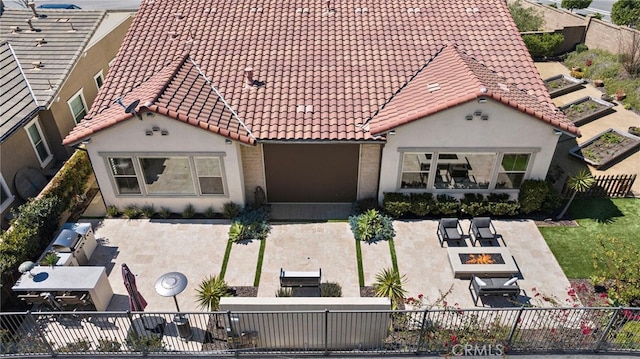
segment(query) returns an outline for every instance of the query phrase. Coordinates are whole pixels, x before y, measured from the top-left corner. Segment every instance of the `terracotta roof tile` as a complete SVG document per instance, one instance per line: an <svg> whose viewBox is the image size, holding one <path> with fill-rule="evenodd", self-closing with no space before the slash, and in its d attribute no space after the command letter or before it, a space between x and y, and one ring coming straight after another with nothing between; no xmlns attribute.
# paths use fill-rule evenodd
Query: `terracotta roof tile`
<svg viewBox="0 0 640 359"><path fill-rule="evenodd" d="M145 84L186 53L189 57L165 84L155 100L159 112L164 106L192 121L206 122L209 130L251 143L253 139L266 140L370 140L375 138L359 126L370 118L446 44L455 42L459 49L505 78L510 85L521 89L551 107L551 101L503 0L390 0L332 1L333 11L327 13L325 1L293 0L262 0L258 4L253 0L217 1L213 12L210 0L198 0L175 2L143 0L111 70L87 118L65 139L65 143L75 142L107 126L111 115L122 121L122 109L111 110L115 98L122 96L129 101L142 95L151 96L153 91L141 93L141 86L156 90L162 81L151 85ZM252 66L254 80L265 82L263 87L245 88L244 70ZM207 89L205 76L222 96L215 96ZM296 112L299 105L313 105L313 112ZM441 72L451 73L449 66L442 66ZM219 98L225 99L229 106L221 106ZM408 8L421 8L419 12L409 12ZM295 12L300 8L308 8L308 12ZM548 113L550 124L556 119Z"/></svg>

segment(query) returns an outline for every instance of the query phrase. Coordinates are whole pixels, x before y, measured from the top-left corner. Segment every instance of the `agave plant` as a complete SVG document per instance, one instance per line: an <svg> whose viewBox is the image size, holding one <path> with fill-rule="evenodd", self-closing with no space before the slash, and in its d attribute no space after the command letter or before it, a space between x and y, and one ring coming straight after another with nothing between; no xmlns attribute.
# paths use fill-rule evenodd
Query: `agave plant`
<svg viewBox="0 0 640 359"><path fill-rule="evenodd" d="M205 310L211 311L211 312L219 310L220 299L225 296L229 296L227 284L222 277L212 275L202 281L197 289L197 301L200 307Z"/></svg>
<svg viewBox="0 0 640 359"><path fill-rule="evenodd" d="M400 275L394 268L386 268L376 275L376 281L373 286L375 287L377 297L388 297L391 301L393 311L394 310L398 309L398 303L403 302L407 292L407 291L401 287L406 283L406 275Z"/></svg>

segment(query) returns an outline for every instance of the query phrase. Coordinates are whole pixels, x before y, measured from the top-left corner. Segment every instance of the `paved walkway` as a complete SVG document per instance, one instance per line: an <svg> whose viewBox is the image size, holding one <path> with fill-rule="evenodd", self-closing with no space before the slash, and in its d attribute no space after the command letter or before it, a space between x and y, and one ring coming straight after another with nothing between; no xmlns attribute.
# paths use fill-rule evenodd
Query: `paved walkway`
<svg viewBox="0 0 640 359"><path fill-rule="evenodd" d="M588 167L594 175L640 174L640 150L604 170L599 170L587 165L579 159L569 155L568 151L577 144L581 144L600 133L610 128L616 129L626 133L629 126L640 126L640 116L633 112L625 109L620 105L616 105L614 113L601 117L579 127L583 137L575 139L568 139L563 136L556 150L552 165L558 165L568 174L574 174L583 168ZM561 106L581 98L588 96L600 99L602 92L589 84L585 84L584 88L552 99L555 105ZM543 80L544 79L561 74L569 75L570 70L560 63L556 62L538 62L536 66ZM640 196L640 180L636 180L632 188L636 197Z"/></svg>
<svg viewBox="0 0 640 359"><path fill-rule="evenodd" d="M145 311L173 311L176 307L172 299L159 296L154 289L155 280L165 272L178 271L184 273L190 281L188 287L177 298L182 311L200 311L196 301L196 288L201 281L210 275L219 275L226 246L229 222L220 220L147 220L106 219L92 221L96 228L96 236L100 244L90 262L96 265L106 265L115 295L108 310L128 310L128 298L120 273L121 264L125 262L136 276L139 289L149 304ZM279 286L279 269L302 271L322 269L323 280L341 284L344 297L359 297L355 242L347 222L331 222L326 223L274 223L266 244L258 297L273 297ZM432 302L453 285L451 294L446 298L449 304L466 308L474 306L468 288L469 279L455 279L448 259L446 247L441 248L436 237L437 222L433 220L395 221L396 236L394 243L400 272L407 277L406 288L410 297L423 294ZM569 283L533 221L507 221L495 221L496 228L502 235L521 272L519 283L523 291L520 301L527 302L532 295L531 289L535 287L545 294L564 300ZM260 244L257 240L246 243L233 245L225 277L229 286L252 286L254 280ZM375 280L375 275L385 268L391 267L389 242L384 241L374 244L362 244L362 253L365 283L370 286ZM463 229L467 230L469 221L462 221Z"/></svg>

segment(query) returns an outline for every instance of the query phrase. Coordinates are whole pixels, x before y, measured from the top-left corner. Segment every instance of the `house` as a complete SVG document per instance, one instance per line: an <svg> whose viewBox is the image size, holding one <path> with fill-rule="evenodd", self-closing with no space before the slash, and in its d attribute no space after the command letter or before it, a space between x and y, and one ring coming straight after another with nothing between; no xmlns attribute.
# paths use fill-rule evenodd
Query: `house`
<svg viewBox="0 0 640 359"><path fill-rule="evenodd" d="M1 59L0 94L1 98L0 123L0 221L5 228L10 209L19 205L39 192L63 161L67 159L73 149L62 145L62 140L86 114L107 74L109 61L114 58L132 19L130 12L121 12L27 9L1 9L0 22L0 49Z"/></svg>
<svg viewBox="0 0 640 359"><path fill-rule="evenodd" d="M444 193L459 196L469 192L482 193L501 192L516 196L523 179L545 177L560 133L578 136L580 131L555 109L503 0L324 1L314 0L279 1L261 0L168 2L145 0L141 5L107 79L88 115L64 140L65 145L86 144L105 203L117 207L153 205L180 212L189 204L199 211L212 207L219 210L225 202L252 203L257 186L263 189L270 203L346 203L369 197L381 198L387 191Z"/></svg>

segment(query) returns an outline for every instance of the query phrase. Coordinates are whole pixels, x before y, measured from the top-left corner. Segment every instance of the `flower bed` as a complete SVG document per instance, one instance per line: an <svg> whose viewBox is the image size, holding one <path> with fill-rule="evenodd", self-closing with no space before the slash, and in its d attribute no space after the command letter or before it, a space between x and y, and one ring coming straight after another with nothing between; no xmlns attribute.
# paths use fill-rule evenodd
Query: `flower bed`
<svg viewBox="0 0 640 359"><path fill-rule="evenodd" d="M587 163L596 167L600 167L608 164L640 145L640 138L614 129L609 129L588 140L582 144L573 148L569 151L571 155L582 159Z"/></svg>
<svg viewBox="0 0 640 359"><path fill-rule="evenodd" d="M551 97L552 98L568 93L572 92L578 89L583 88L583 81L567 75L557 75L552 77L551 77L544 80L545 87L547 88Z"/></svg>
<svg viewBox="0 0 640 359"><path fill-rule="evenodd" d="M606 115L613 112L613 104L605 101L588 96L577 100L563 106L557 107L577 126L579 126Z"/></svg>

